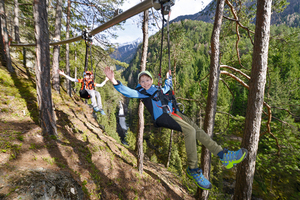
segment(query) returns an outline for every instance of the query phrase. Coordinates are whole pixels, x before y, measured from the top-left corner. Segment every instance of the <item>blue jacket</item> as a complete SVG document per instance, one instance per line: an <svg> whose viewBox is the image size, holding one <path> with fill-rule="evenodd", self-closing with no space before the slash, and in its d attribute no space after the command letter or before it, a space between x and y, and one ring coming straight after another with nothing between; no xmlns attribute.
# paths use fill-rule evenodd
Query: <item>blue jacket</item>
<svg viewBox="0 0 300 200"><path fill-rule="evenodd" d="M163 111L162 104L161 100L156 101L149 97L152 95L158 90L159 90L158 86L152 85L146 92L148 95L145 94L145 89L143 89L139 83L136 88L137 89L132 89L128 87L123 85L120 81L117 82L120 84L114 86L117 91L121 93L125 96L131 98L139 98L143 100L143 102L147 109L150 113L154 121L155 121L164 113ZM172 78L170 75L169 79L167 79L166 78L164 88L163 86L162 90L165 95L169 91L172 86ZM173 112L173 106L171 101L169 101L168 104L168 108L167 113L170 113L169 114ZM158 91L154 96L154 98L159 96L158 95Z"/></svg>

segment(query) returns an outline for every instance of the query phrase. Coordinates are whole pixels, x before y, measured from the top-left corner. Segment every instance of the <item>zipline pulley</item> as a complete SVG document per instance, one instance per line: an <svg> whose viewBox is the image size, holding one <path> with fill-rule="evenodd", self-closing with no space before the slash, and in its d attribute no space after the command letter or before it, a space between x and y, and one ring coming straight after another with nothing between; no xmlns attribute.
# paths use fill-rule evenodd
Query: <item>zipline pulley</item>
<svg viewBox="0 0 300 200"><path fill-rule="evenodd" d="M87 42L93 43L92 42L92 35L90 35L88 31L85 29L82 31L82 39L83 39Z"/></svg>
<svg viewBox="0 0 300 200"><path fill-rule="evenodd" d="M153 0L153 7L157 10L163 9L163 15L168 15L171 10L171 7L174 6L175 2L175 0Z"/></svg>

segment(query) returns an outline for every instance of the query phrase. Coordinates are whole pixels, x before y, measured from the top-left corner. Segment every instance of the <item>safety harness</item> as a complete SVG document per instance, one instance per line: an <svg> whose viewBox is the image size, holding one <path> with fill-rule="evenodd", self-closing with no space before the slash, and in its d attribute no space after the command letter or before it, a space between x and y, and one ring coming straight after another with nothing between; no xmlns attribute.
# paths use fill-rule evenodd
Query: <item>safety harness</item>
<svg viewBox="0 0 300 200"><path fill-rule="evenodd" d="M82 84L82 86L79 92L80 93L80 97L82 98L89 99L91 98L86 89L86 87L89 88L95 89L94 82L93 80L87 83L86 79L84 77Z"/></svg>
<svg viewBox="0 0 300 200"><path fill-rule="evenodd" d="M151 99L156 102L161 101L162 106L160 107L163 109L163 113L170 113L168 114L175 113L178 109L180 112L180 110L176 101L176 99L173 91L171 90L169 90L169 92L165 94L163 94L163 92L161 88L159 87L157 87L157 89L152 95L146 92L146 90L140 86L141 87L137 87L136 89L138 92L147 96L149 96L149 99ZM171 100L173 110L172 111L168 105L168 104ZM142 99L143 102L146 100Z"/></svg>

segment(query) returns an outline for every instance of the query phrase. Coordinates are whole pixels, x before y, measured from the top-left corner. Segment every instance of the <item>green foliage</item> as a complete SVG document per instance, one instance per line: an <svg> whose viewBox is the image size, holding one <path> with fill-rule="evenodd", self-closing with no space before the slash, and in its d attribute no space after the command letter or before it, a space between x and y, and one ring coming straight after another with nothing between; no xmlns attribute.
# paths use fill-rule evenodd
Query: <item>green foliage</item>
<svg viewBox="0 0 300 200"><path fill-rule="evenodd" d="M262 136L259 143L253 189L253 196L265 199L300 199L299 167L300 145L299 139L300 119L300 53L300 29L281 25L271 27L267 79L264 99L272 108L271 134L265 133L267 118L264 114L261 129ZM171 62L175 96L191 100L178 100L185 105L185 114L202 126L204 117L209 84L210 42L213 25L199 21L184 20L170 25ZM232 149L239 149L243 136L247 103L248 90L234 79L225 75L221 75L214 129L215 135L213 139L223 146ZM236 45L236 24L227 19L223 24L220 41L221 63L231 66L250 76L253 47L246 30L240 29L239 51L241 64L237 58ZM131 87L135 87L138 83L136 78L140 68L140 48L128 68L126 64L108 58L106 54L111 52L110 43L104 48L94 45L92 51L95 82L99 83L104 80L103 68L106 66L121 65L126 68L122 74L126 80L122 80L121 76L117 71L116 78ZM26 102L31 118L38 123L38 110L36 104L36 94L34 81L22 81L0 69L1 92L13 97L20 97ZM164 129L156 129L151 125L152 119L148 112L145 112L145 134L144 151L153 162L165 163L168 154L170 137L170 130ZM119 141L119 137L116 132L116 117L119 100L123 100L122 96L114 90L112 84L108 84L104 87L97 89L101 94L105 116L96 113L97 120L107 134ZM170 164L170 170L182 176L183 182L191 192L196 192L197 188L182 172L186 167L186 157L183 133L174 132ZM212 180L214 188L209 196L213 199L230 199L229 188L223 183L233 179L235 174L222 169L218 158L212 156ZM20 37L30 43L35 43L32 11L27 0L19 0L20 5ZM73 78L77 69L77 78L81 78L85 62L85 44L83 40L70 44L70 74ZM156 84L159 71L159 63L161 34L157 33L149 38L149 46L147 62L147 69L152 73ZM137 111L139 100L130 98L128 105L128 117L126 121L130 127L126 138L130 148L135 150L138 115ZM237 8L240 22L251 30L255 30L255 26L251 22L255 19L256 5L252 0L248 5L242 1ZM85 27L92 24L92 11L86 16L71 8L71 25L70 37L74 37ZM1 153L8 153L12 159L16 159L21 146L8 142L0 142ZM113 17L114 5L124 2L120 1L109 1L107 10L99 9L106 15L97 15L96 23L102 23ZM1 112L9 114L12 102L16 108L21 100L7 99L0 95ZM300 21L299 12L280 19L287 24L293 23L296 28ZM163 49L162 68L163 78L168 69L167 45L165 41ZM48 14L50 38L54 31L55 11L50 8ZM285 0L274 0L272 7L273 11L278 12L282 11L287 4ZM65 69L65 57L66 45L61 45L60 50L60 68ZM27 48L28 62L34 61L35 48ZM8 19L12 19L13 8L13 1L9 0L7 6ZM241 79L245 84L249 84L249 80L239 74L226 69ZM19 133L9 135L12 140L16 138L20 141L24 140L23 136ZM19 59L23 59L22 49L14 48L15 53ZM44 158L48 163L61 165L54 159ZM226 5L224 15L233 18ZM12 20L8 25L8 30L13 30L14 25ZM88 182L84 181L82 185L85 193L89 195L85 186ZM75 90L79 91L80 85L72 83ZM62 40L66 39L66 32L62 30ZM36 144L32 143L29 149L37 149ZM55 8L55 0L49 6ZM103 36L103 43L107 42L107 37ZM86 161L91 162L89 153ZM88 70L93 69L89 62ZM200 156L201 147L197 149ZM63 18L63 26L67 25ZM83 6L82 11L87 8ZM294 9L299 8L298 4Z"/></svg>
<svg viewBox="0 0 300 200"><path fill-rule="evenodd" d="M287 195L296 200L299 195L299 177L291 174L299 174L299 138L300 94L299 90L300 80L300 59L299 53L300 29L282 26L271 26L271 31L265 101L272 107L273 119L271 123L271 130L274 137L267 133L262 136L259 144L256 167L253 195L266 199L283 198ZM185 114L202 126L203 121L209 82L207 76L209 72L209 45L212 26L203 22L186 20L182 22L173 23L170 27L171 39L171 60L174 89L177 97L193 99L193 101L179 101L185 105ZM245 118L248 98L248 89L230 77L222 74L219 89L214 129L215 135L213 139L219 144L235 151L240 147L244 132ZM241 38L239 42L239 50L242 67L239 63L235 46L236 42L235 27L228 23L224 23L225 30L222 34L220 43L222 56L220 62L240 70L244 73L250 75L253 48L246 31L240 30ZM155 129L151 124L152 120L147 110L145 114L145 136L148 146L146 154L152 160L165 164L168 154L170 130L164 129ZM222 170L219 160L215 157L212 161L214 166L212 178L215 188L212 192L212 198L217 199L221 198L230 199L230 195L225 192L231 189L224 185L223 180L231 180L235 175ZM180 175L185 167L186 159L183 135L175 132L173 139L170 169ZM153 75L156 84L159 68L160 33L149 37L149 47L147 68ZM138 53L123 74L128 81L128 85L134 88L137 83L136 77L139 70L140 57ZM137 117L138 99L129 99L128 112L129 116L127 120L131 130L137 130ZM162 77L168 70L167 54L165 46L162 61ZM249 84L249 80L243 76L228 69L224 69L241 79L245 84ZM266 115L263 115L261 134L267 130L266 124L267 120ZM185 184L191 191L195 191L186 179ZM277 154L279 150L278 144L280 148L280 158ZM134 134L130 133L130 138L134 138ZM254 26L249 24L250 28L254 30ZM245 19L252 15L244 15ZM202 151L199 146L199 156Z"/></svg>

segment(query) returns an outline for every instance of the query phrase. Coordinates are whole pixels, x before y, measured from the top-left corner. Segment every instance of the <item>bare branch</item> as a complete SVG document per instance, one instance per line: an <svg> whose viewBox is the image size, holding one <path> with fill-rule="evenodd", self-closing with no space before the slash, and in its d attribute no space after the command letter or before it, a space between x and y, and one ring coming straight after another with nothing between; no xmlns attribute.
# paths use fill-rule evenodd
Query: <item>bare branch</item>
<svg viewBox="0 0 300 200"><path fill-rule="evenodd" d="M247 69L242 65L239 52L239 48L238 47L240 39L239 26L243 27L241 28L247 28L245 27L244 26L240 24L237 14L232 4L227 0L225 0L226 3L230 8L235 20L234 20L236 23L236 31L237 37L236 46L236 50L239 63L242 68ZM250 34L248 30L248 35L252 43L253 44L254 44L253 42Z"/></svg>
<svg viewBox="0 0 300 200"><path fill-rule="evenodd" d="M281 148L280 148L278 140L271 131L271 129L270 125L272 117L271 108L266 102L262 103L265 105L263 106L266 106L268 110L268 120L266 124L267 126L267 131L266 131L260 135L260 137L264 135L265 133L269 133L276 141L276 142L278 149L277 155L280 156L280 154Z"/></svg>
<svg viewBox="0 0 300 200"><path fill-rule="evenodd" d="M231 90L229 86L224 80L220 78L220 79L225 85L231 94L233 99L230 106L229 112L229 114L231 110L233 105L234 99L234 95ZM227 128L223 131L225 132L229 127L230 123L229 116L228 118L228 123Z"/></svg>
<svg viewBox="0 0 300 200"><path fill-rule="evenodd" d="M249 37L252 44L253 46L254 44L254 43L252 38L250 34L250 33L255 34L255 32L251 30L247 27L241 24L240 21L226 16L223 16L224 18L230 20L230 21L234 21L234 22L238 23L239 26L247 31Z"/></svg>
<svg viewBox="0 0 300 200"><path fill-rule="evenodd" d="M241 84L248 89L249 89L249 86L245 83L239 78L232 74L226 71L220 71L221 74L223 74L227 75L231 77L237 81Z"/></svg>
<svg viewBox="0 0 300 200"><path fill-rule="evenodd" d="M250 76L249 76L240 70L230 66L226 65L220 65L220 68L225 68L230 69L241 74L241 75L245 77L249 80L250 80Z"/></svg>
<svg viewBox="0 0 300 200"><path fill-rule="evenodd" d="M272 108L277 108L275 109L283 110L289 113L289 115L296 116L296 115L292 113L287 109L282 108L278 107L272 106Z"/></svg>
<svg viewBox="0 0 300 200"><path fill-rule="evenodd" d="M262 104L267 107L268 111L267 117L268 115L268 120L266 124L267 126L267 131L261 134L260 137L266 133L269 133L276 141L278 149L277 155L279 156L280 155L280 151L281 149L279 145L278 140L271 131L271 126L270 126L272 115L271 111L271 107L265 102ZM240 79L234 75L226 71L221 71L221 74L223 74L227 75L231 77L237 81L249 90L249 86Z"/></svg>
<svg viewBox="0 0 300 200"><path fill-rule="evenodd" d="M156 25L158 28L159 30L160 28L160 26L158 24L157 19L154 13L153 7L151 7L152 11L152 14L155 20L156 24Z"/></svg>

